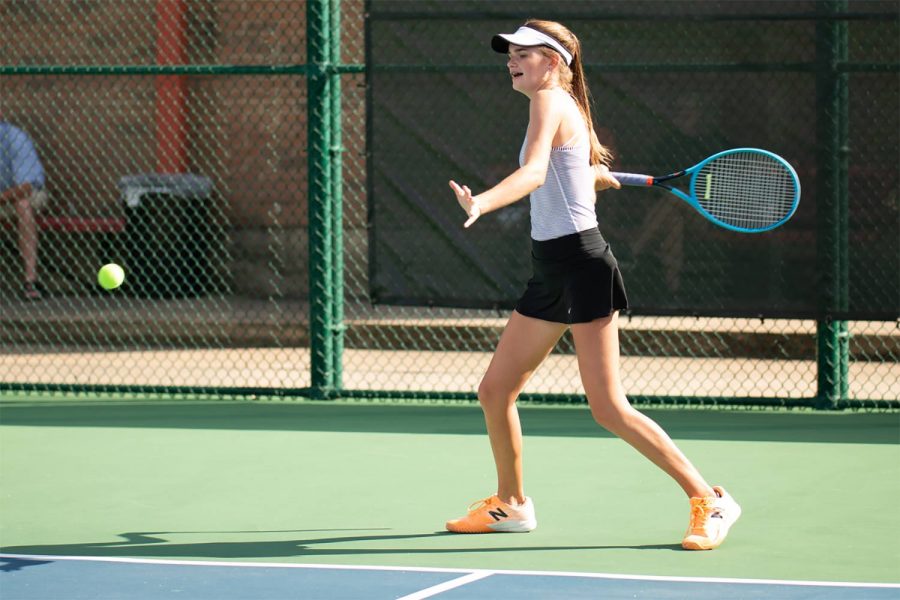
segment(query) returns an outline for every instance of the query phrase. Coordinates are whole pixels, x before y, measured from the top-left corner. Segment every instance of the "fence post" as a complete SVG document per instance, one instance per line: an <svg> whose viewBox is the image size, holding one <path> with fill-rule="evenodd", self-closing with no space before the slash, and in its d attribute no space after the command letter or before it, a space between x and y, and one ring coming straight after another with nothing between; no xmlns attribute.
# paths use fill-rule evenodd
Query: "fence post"
<svg viewBox="0 0 900 600"><path fill-rule="evenodd" d="M835 16L846 8L846 0L833 0L816 4L821 17L816 24L816 98L819 109L817 119L817 173L816 177L817 245L818 267L821 278L821 307L826 315L849 310L848 285L848 93L847 74L839 68L847 59L847 22ZM848 321L826 317L817 323L817 388L816 407L824 409L837 408L847 399L849 391L849 346Z"/></svg>
<svg viewBox="0 0 900 600"><path fill-rule="evenodd" d="M331 195L332 190L330 156L331 145L330 94L330 79L328 72L330 48L329 0L307 0L307 63L309 67L307 80L308 168L308 207L310 328L311 396L315 398L328 398L333 389L334 377L334 350L332 334L334 308L332 292L332 261L333 253Z"/></svg>
<svg viewBox="0 0 900 600"><path fill-rule="evenodd" d="M188 163L187 83L184 75L156 75L155 80L156 95L155 106L156 144L156 170L160 173L183 173L187 171ZM187 5L185 0L158 0L155 7L156 15L156 61L158 65L182 65L187 63Z"/></svg>
<svg viewBox="0 0 900 600"><path fill-rule="evenodd" d="M343 149L341 120L342 116L341 83L341 74L332 69L330 76L331 162L331 201L332 243L333 247L332 262L332 292L333 296L332 321L333 364L332 368L334 389L339 391L342 387L342 371L344 324L343 257L342 189L343 185L342 158ZM332 66L341 64L341 0L330 0L330 62Z"/></svg>

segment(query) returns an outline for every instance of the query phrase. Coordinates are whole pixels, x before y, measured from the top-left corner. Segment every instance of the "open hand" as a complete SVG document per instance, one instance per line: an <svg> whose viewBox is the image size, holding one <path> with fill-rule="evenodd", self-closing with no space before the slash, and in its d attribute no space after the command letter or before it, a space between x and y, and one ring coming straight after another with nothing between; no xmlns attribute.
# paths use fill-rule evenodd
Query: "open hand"
<svg viewBox="0 0 900 600"><path fill-rule="evenodd" d="M481 209L477 202L473 198L472 193L468 186L459 186L456 182L451 180L449 184L451 188L454 192L461 207L465 210L468 217L467 221L463 224L466 229L475 222L481 215Z"/></svg>

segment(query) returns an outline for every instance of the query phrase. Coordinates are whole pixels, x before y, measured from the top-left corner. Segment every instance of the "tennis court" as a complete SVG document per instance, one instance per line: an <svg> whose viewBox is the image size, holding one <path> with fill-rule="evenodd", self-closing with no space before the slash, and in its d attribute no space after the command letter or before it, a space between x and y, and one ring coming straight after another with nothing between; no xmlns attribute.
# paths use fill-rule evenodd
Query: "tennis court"
<svg viewBox="0 0 900 600"><path fill-rule="evenodd" d="M895 505L900 489L900 425L897 414L682 410L648 410L711 479L726 486L744 506L744 515L721 550L697 554L679 548L688 510L681 491L627 445L594 426L585 408L524 406L528 493L536 499L540 528L527 535L458 536L443 532L443 523L494 484L480 410L475 406L284 402L17 402L6 398L2 412L0 474L4 483L2 533L4 598L50 598L66 589L66 597L161 597L182 589L190 597L334 597L401 598L451 581L461 584L434 596L452 598L494 597L497 589L522 591L525 597L691 597L866 598L899 597L900 519Z"/></svg>
<svg viewBox="0 0 900 600"><path fill-rule="evenodd" d="M4 600L193 599L736 598L900 600L900 89L900 9L895 2L827 0L758 1L464 0L147 0L142 2L1 0L0 119L33 143L30 189L45 188L47 205L34 207L36 235L21 234L29 220L0 206L0 596ZM623 273L629 308L619 319L621 381L631 402L661 425L712 485L724 486L744 511L722 547L707 553L681 549L690 507L680 487L632 447L592 422L571 335L566 333L526 386L519 402L524 433L525 490L535 501L539 528L529 534L455 535L444 524L496 489L497 479L476 390L532 269L528 201L484 214L468 230L448 179L486 191L514 171L530 109L511 88L508 58L491 50L494 34L515 31L530 17L559 20L581 40L576 65L593 96L593 125L617 172L663 175L735 149L757 149L789 166L789 214L742 234L662 189L604 190L596 203L597 219ZM708 200L730 186L750 186L737 211L780 186L716 172L701 185ZM124 282L112 291L98 287L97 269L111 262L124 268ZM6 145L0 158L0 182L9 173ZM24 284L32 255L38 280Z"/></svg>

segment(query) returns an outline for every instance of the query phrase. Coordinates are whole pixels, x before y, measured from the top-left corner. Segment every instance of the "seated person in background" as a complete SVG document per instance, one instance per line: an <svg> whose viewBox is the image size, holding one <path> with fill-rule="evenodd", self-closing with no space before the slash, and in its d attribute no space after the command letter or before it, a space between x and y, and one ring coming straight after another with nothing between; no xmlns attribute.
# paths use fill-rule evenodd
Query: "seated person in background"
<svg viewBox="0 0 900 600"><path fill-rule="evenodd" d="M36 300L42 297L41 287L37 279L38 233L35 217L35 211L40 209L46 202L47 196L44 189L45 179L44 170L31 139L24 131L3 120L0 113L0 219L14 218L17 222L18 244L24 268L24 295L26 299Z"/></svg>

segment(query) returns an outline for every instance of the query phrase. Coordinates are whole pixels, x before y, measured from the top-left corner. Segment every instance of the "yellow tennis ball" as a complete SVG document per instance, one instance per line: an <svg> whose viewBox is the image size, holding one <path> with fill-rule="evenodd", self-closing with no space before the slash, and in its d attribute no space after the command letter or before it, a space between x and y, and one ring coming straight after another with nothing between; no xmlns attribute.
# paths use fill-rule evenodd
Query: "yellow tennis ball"
<svg viewBox="0 0 900 600"><path fill-rule="evenodd" d="M121 266L111 263L103 266L99 271L97 276L98 282L104 289L111 290L120 286L124 279L124 271Z"/></svg>

